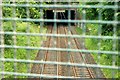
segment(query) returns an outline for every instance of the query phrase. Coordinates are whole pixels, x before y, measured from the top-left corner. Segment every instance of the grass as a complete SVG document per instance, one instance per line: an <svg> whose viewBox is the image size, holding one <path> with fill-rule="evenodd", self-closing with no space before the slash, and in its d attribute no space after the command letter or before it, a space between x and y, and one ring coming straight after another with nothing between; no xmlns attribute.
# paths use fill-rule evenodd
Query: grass
<svg viewBox="0 0 120 80"><path fill-rule="evenodd" d="M27 59L34 60L36 55L38 51L39 50L35 50L19 49L13 49L6 48L5 47L4 58L8 59L6 58L11 58L11 59L15 58L16 55L16 59L21 59L25 60ZM30 36L24 35L26 36L16 35L16 44L18 46L25 46L36 47L40 47L42 41L45 40L45 37L35 36ZM8 62L4 62L4 71L9 72L15 72L15 70L16 68L16 72L25 73L27 73L29 69L30 67L31 69L31 64L25 63L20 63ZM22 33L26 33L29 28L29 32L32 33L40 33L40 28L41 30L40 26L32 23L26 22L18 22L14 23L16 24L16 32ZM6 34L4 36L5 45L12 45L10 46L14 45L14 41L15 37L14 35L10 35ZM14 27L13 26L13 22L12 22L8 21L10 22L5 22L3 23L3 27L5 32L13 32ZM43 28L42 33L46 33L46 28ZM5 77L6 77L9 78L7 77L12 78L13 76L13 75L11 76L6 75ZM21 77L19 78L24 78L22 77Z"/></svg>
<svg viewBox="0 0 120 80"><path fill-rule="evenodd" d="M100 50L105 51L112 51L113 47L113 40L108 39L104 39L98 40L99 39L86 38L85 41L85 47L90 50L98 50L99 49L98 44L99 41L101 43ZM100 60L98 60L98 54L96 53L91 53L94 58L96 62L96 63L100 63L102 65L107 65L112 66L113 56L114 55L110 55L108 54L109 55L102 53L100 55ZM86 35L98 36L98 29L99 25L97 24L86 24ZM105 77L110 78L112 78L112 71L114 71L114 76L115 74L114 78L120 78L120 72L118 72L118 70L105 69L101 69L103 72L105 76ZM115 56L116 61L115 65L118 66L120 66L119 62L118 55ZM82 28L76 28L76 29L79 35L80 33L80 36L83 32Z"/></svg>

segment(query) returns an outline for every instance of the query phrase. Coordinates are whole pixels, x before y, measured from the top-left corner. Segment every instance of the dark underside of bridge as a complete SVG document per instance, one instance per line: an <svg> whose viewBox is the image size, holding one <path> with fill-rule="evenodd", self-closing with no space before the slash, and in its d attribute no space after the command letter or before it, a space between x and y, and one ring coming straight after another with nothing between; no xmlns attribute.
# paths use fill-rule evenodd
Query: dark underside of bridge
<svg viewBox="0 0 120 80"><path fill-rule="evenodd" d="M68 20L69 16L67 15L71 15L70 16L71 21L72 20L75 20L75 10L70 10L70 14L69 13L69 11L67 10L57 10L56 13L56 19L59 20ZM52 19L53 21L54 17L54 10L44 10L44 19ZM70 23L66 22L56 22L58 26L59 25L68 25ZM45 22L46 25L54 25L55 22ZM75 23L71 23L71 25L75 25Z"/></svg>

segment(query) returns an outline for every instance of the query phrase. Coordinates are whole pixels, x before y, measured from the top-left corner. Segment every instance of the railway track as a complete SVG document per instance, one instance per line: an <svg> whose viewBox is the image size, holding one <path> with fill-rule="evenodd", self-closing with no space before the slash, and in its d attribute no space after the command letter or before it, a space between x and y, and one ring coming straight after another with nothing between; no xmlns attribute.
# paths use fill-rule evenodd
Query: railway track
<svg viewBox="0 0 120 80"><path fill-rule="evenodd" d="M86 67L87 68L83 67L69 66L65 65L67 66L64 66L59 64L59 65L43 64L33 64L33 65L31 69L31 73L42 74L53 76L59 76L57 77L62 76L66 77L81 78L96 78L96 73L93 69ZM42 51L38 51L37 55L35 59L36 60L50 61L63 62L80 63L86 63L84 64L90 63L88 59L87 61L87 57L92 58L90 59L94 59L89 55L91 54L87 54L76 52L60 51L44 51L40 50ZM82 47L82 46L79 40L74 38L57 37L47 37L46 41L43 42L42 47L59 48L64 48L68 49L66 48L77 49L81 49ZM57 28L50 26L47 27L47 33L50 34L55 34L53 33L60 34L67 34L65 35L69 34L74 35L72 34L77 34L75 30L75 27L73 26L68 28L67 26L61 26L63 25L57 27ZM92 64L95 63L94 60L92 62ZM101 75L102 77L104 76L102 75Z"/></svg>

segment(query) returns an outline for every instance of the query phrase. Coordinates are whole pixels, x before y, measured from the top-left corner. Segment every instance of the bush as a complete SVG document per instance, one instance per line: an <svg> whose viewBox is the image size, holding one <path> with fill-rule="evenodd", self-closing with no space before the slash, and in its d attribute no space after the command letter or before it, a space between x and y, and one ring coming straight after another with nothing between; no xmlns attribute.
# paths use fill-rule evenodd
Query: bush
<svg viewBox="0 0 120 80"><path fill-rule="evenodd" d="M3 17L7 18L15 16L19 18L27 18L27 12L29 9L29 17L33 19L39 19L40 17L40 8L30 7L29 6L27 11L27 7L14 7L16 8L12 7L8 7L4 6L3 9ZM16 1L17 6L19 4L26 4L26 0L22 0L24 1ZM28 2L30 3L28 4L41 4L38 2L34 2L36 1L32 0ZM11 1L3 1L3 3L9 4L13 4L12 3ZM14 8L15 10L15 14L13 14L14 12Z"/></svg>
<svg viewBox="0 0 120 80"><path fill-rule="evenodd" d="M108 65L112 66L113 56L113 55L101 53L100 55L100 59L99 62L98 61L98 53L91 53L94 58L96 62L97 63L100 63L102 65ZM109 39L101 39L100 41L101 45L100 50L103 51L113 51L113 40ZM89 50L98 50L98 46L97 48L98 44L98 39L86 38L85 41L85 47ZM86 28L87 32L86 30L86 35L94 35L98 36L98 29L99 25L97 24L86 24ZM106 69L102 69L102 70L104 74L107 78L111 78L112 76L112 71L115 71L115 78L119 78L120 76L119 77L120 72L119 72L116 70ZM120 63L120 56L116 55L115 54L116 63L115 64L116 66L120 66L119 61ZM78 28L76 28L77 30L75 31L79 32L77 33L81 35L82 33L82 29ZM111 33L110 32L106 35L111 36ZM116 46L119 47L117 46L119 44L118 43L115 44L117 44ZM116 50L117 52L117 49Z"/></svg>
<svg viewBox="0 0 120 80"><path fill-rule="evenodd" d="M26 59L34 60L36 55L38 51L39 50L31 50L23 49L19 49L5 48L4 57L6 58L10 58L12 59L16 57L18 59L19 59L28 60ZM18 46L22 46L20 47L25 46L36 47L40 47L40 44L42 40L44 40L46 39L39 36L29 36L25 35L25 36L16 35L16 39L17 43L15 44ZM15 22L17 23L13 22L16 24L16 32L22 33L26 33L27 29L29 28L30 33L39 33L40 29L41 28L37 25L32 23L27 22L29 23L25 22ZM4 66L5 71L11 72L15 72L15 69L18 71L16 72L19 72L24 73L28 71L28 64L31 69L31 64L21 63L16 63L16 68L14 67L15 63L11 62L4 62L5 68ZM14 39L13 35L11 35L5 34L4 37L5 45L9 45L13 46L14 44ZM4 31L7 32L13 32L14 27L13 26L12 22L8 21L10 22L5 22L3 23ZM44 34L46 31L46 30L44 27L42 31L43 31ZM5 77L9 77L9 78L13 76L7 76ZM30 44L28 44L28 39L29 41ZM29 26L29 27L26 26L30 25Z"/></svg>
<svg viewBox="0 0 120 80"><path fill-rule="evenodd" d="M120 14L119 9L115 14L115 10L113 9L103 9L91 8L89 9L85 9L86 11L86 19L89 20L98 20L99 16L99 12L101 11L101 16L103 17L101 17L103 21L114 21L114 15L117 15L118 22L120 20L120 16L119 16ZM101 25L102 29L102 33L100 33L104 36L113 36L114 34L114 30L113 32L114 27L116 27L117 38L118 37L120 36L120 31L119 24L116 26L112 25L114 24L109 25L111 24L101 24L102 26ZM107 39L101 39L101 45L100 49L103 51L113 51L113 40ZM88 31L86 31L86 34L89 35L94 35L98 36L98 30L99 32L98 28L100 27L95 24L87 24L86 27ZM113 55L101 54L100 57L101 57L100 62L100 64L105 65L112 65L113 58L112 60ZM99 49L95 47L99 45L96 44L98 44L98 40L96 39L85 39L86 44L85 44L88 49L90 50L94 50L98 49L97 50ZM110 77L108 78L112 77L112 75L111 70L109 70L103 69L103 71L106 77ZM119 58L120 56L117 55L116 57L115 55L116 61L115 65L118 66L120 66L119 61L120 63L120 58ZM116 43L116 51L120 52L118 51L120 51L120 46L119 48L120 42L120 40L117 40ZM88 2L85 4L90 5L99 5L99 3L95 2ZM104 2L103 5L113 5L116 3L114 2ZM119 77L120 73L116 70L114 70L115 72L115 77L118 78L120 77L120 75ZM97 54L93 54L93 56L96 62L98 61L97 56L98 56ZM82 16L82 10L84 9L80 8L79 11ZM120 3L117 4L120 5ZM81 4L82 6L82 3Z"/></svg>

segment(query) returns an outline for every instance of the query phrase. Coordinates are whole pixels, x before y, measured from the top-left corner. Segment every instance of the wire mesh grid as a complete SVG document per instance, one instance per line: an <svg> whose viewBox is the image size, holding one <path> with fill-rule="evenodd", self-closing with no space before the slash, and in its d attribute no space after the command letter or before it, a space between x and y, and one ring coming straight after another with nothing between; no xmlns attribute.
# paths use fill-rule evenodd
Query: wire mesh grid
<svg viewBox="0 0 120 80"><path fill-rule="evenodd" d="M118 0L114 1L106 2L102 1L98 2L92 1L94 2L73 1L69 0L65 2L59 2L55 0L50 2L41 0L25 0L21 1L15 0L7 1L9 0L0 0L0 79L5 78L119 78L120 73L119 57L120 56L119 51L119 39L120 41L119 32L119 16L118 18L119 13L118 8L119 10L119 5ZM87 75L86 71L88 73L88 77Z"/></svg>

